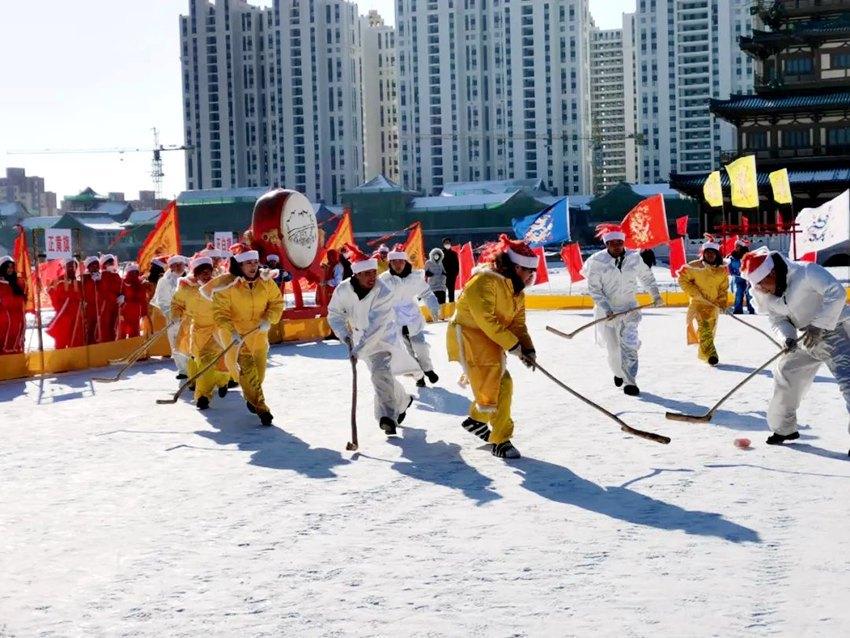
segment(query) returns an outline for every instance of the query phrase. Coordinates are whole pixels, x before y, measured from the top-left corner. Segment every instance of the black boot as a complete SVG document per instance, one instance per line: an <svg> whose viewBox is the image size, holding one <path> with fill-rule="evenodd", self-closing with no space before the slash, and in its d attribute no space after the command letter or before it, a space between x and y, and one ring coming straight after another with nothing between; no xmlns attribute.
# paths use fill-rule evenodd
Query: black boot
<svg viewBox="0 0 850 638"><path fill-rule="evenodd" d="M209 400L206 396L202 396L197 399L196 406L198 410L204 410L208 409L210 404Z"/></svg>
<svg viewBox="0 0 850 638"><path fill-rule="evenodd" d="M490 441L490 429L487 424L480 421L477 421L471 417L467 417L465 421L459 425L470 434L473 434L486 443Z"/></svg>
<svg viewBox="0 0 850 638"><path fill-rule="evenodd" d="M222 398L225 397L228 391L228 386L222 386L218 388L218 396Z"/></svg>
<svg viewBox="0 0 850 638"><path fill-rule="evenodd" d="M631 396L640 396L640 391L638 386L629 384L624 386L623 390L626 395Z"/></svg>
<svg viewBox="0 0 850 638"><path fill-rule="evenodd" d="M388 435L395 435L397 431L396 428L396 424L391 418L387 417L381 417L379 424L380 429L384 431Z"/></svg>
<svg viewBox="0 0 850 638"><path fill-rule="evenodd" d="M417 380L415 385L420 388L422 388L426 387L425 377L422 377Z"/></svg>
<svg viewBox="0 0 850 638"><path fill-rule="evenodd" d="M254 413L252 414L257 414L257 411L255 407L251 403L246 401L246 406L249 412Z"/></svg>
<svg viewBox="0 0 850 638"><path fill-rule="evenodd" d="M230 379L227 384L227 388L229 389L233 389L239 387L239 383L232 379Z"/></svg>
<svg viewBox="0 0 850 638"><path fill-rule="evenodd" d="M622 377L614 376L614 384L617 388L622 386L624 381Z"/></svg>
<svg viewBox="0 0 850 638"><path fill-rule="evenodd" d="M427 371L426 370L425 375L432 384L436 384L438 382L439 378L437 374L432 370L431 371Z"/></svg>
<svg viewBox="0 0 850 638"><path fill-rule="evenodd" d="M268 410L263 412L258 412L258 415L263 426L272 426L273 416Z"/></svg>
<svg viewBox="0 0 850 638"><path fill-rule="evenodd" d="M715 355L713 355L709 357L707 361L709 365L714 366L716 366L719 362L719 358Z"/></svg>
<svg viewBox="0 0 850 638"><path fill-rule="evenodd" d="M788 435L783 435L776 433L771 434L767 439L766 443L770 445L782 445L785 441L789 441L799 439L799 432L794 432Z"/></svg>
<svg viewBox="0 0 850 638"><path fill-rule="evenodd" d="M188 376L185 374L183 373L179 373L176 375L176 379L180 380L184 380L188 379Z"/></svg>
<svg viewBox="0 0 850 638"><path fill-rule="evenodd" d="M413 397L411 396L407 405L407 408L403 412L399 414L398 419L398 424L400 424L405 420L406 416L406 412L407 410L413 402Z"/></svg>
<svg viewBox="0 0 850 638"><path fill-rule="evenodd" d="M193 383L188 386L188 389L193 392L194 392L196 388L196 384Z"/></svg>
<svg viewBox="0 0 850 638"><path fill-rule="evenodd" d="M517 459L521 458L519 451L514 447L510 440L493 445L492 452L493 456L509 459Z"/></svg>

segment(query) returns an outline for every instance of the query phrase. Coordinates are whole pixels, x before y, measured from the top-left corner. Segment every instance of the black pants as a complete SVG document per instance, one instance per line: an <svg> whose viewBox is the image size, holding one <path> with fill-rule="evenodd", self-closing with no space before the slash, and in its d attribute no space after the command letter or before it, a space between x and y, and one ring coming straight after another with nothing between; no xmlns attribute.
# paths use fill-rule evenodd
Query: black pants
<svg viewBox="0 0 850 638"><path fill-rule="evenodd" d="M456 276L454 277L447 277L448 299L449 303L454 303L455 299Z"/></svg>
<svg viewBox="0 0 850 638"><path fill-rule="evenodd" d="M434 294L438 301L440 305L443 305L446 301L446 292L444 291L434 291Z"/></svg>

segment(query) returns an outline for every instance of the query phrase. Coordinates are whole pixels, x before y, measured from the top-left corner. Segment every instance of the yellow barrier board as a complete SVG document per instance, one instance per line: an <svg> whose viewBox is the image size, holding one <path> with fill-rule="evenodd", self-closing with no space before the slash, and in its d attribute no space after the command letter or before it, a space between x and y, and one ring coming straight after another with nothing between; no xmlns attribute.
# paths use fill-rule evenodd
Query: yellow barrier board
<svg viewBox="0 0 850 638"><path fill-rule="evenodd" d="M27 355L23 353L17 354L0 355L0 381L2 381L30 376L27 364Z"/></svg>

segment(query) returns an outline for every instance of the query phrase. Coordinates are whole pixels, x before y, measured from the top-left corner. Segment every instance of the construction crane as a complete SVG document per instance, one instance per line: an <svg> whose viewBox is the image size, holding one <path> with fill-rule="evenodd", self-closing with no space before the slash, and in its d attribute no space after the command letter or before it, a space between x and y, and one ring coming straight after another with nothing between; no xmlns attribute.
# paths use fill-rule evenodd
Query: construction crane
<svg viewBox="0 0 850 638"><path fill-rule="evenodd" d="M194 146L180 145L164 145L159 142L159 130L154 126L153 131L153 148L127 147L78 149L50 149L28 150L14 150L8 151L7 155L74 154L106 154L145 153L152 153L151 176L154 186L155 198L160 200L163 180L165 175L163 170L162 153L168 151L185 151L194 150Z"/></svg>

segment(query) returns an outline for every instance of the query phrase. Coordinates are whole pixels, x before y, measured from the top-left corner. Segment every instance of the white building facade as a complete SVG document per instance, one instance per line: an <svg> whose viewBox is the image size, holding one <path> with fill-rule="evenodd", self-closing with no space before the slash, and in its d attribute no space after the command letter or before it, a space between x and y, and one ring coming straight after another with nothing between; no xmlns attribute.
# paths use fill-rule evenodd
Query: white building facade
<svg viewBox="0 0 850 638"><path fill-rule="evenodd" d="M624 52L622 30L594 30L592 34L591 55L591 105L593 140L594 180L593 193L603 194L618 183L627 180L626 169L626 136L625 99Z"/></svg>
<svg viewBox="0 0 850 638"><path fill-rule="evenodd" d="M738 49L737 36L750 31L752 18L749 13L752 0L637 0L637 10L634 16L633 42L626 37L625 49L634 48L637 130L648 142L640 150L638 181L647 183L667 181L671 172L694 173L713 170L719 164L721 151L734 149L734 127L711 116L708 107L709 97L724 97L732 93L753 92L753 65Z"/></svg>
<svg viewBox="0 0 850 638"><path fill-rule="evenodd" d="M180 17L185 143L193 149L186 154L187 188L192 189L274 185L299 190L315 201L336 202L340 193L363 182L363 108L360 84L360 30L356 4L341 0L277 0L266 10L242 0L189 0L189 15Z"/></svg>
<svg viewBox="0 0 850 638"><path fill-rule="evenodd" d="M361 79L363 112L364 173L367 181L381 174L397 182L399 178L398 151L398 122L395 35L395 29L385 24L378 12L373 10L366 16L360 17L360 34L362 49Z"/></svg>
<svg viewBox="0 0 850 638"><path fill-rule="evenodd" d="M592 186L590 83L590 42L592 23L585 0L396 0L400 165L401 181L406 187L429 194L438 192L446 182L541 178L557 194L588 193Z"/></svg>

